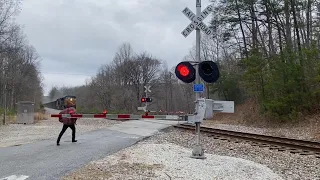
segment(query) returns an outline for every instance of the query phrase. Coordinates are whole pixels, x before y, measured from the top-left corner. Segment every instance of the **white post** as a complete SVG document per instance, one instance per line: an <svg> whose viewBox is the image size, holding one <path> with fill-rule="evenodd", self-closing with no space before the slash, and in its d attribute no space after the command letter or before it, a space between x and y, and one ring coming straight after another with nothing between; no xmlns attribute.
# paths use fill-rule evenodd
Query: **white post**
<svg viewBox="0 0 320 180"><path fill-rule="evenodd" d="M150 87L152 86L147 85L145 87L144 85L145 91L144 90L145 94L145 97L148 98L148 91L151 92ZM146 99L145 106L145 112L148 112L147 108L148 104L147 100Z"/></svg>

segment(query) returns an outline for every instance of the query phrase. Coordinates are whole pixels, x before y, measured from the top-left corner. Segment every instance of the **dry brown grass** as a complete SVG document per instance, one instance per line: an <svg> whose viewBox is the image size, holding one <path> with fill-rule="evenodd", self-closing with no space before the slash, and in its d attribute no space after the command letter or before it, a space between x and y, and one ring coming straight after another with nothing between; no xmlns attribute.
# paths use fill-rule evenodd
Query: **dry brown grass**
<svg viewBox="0 0 320 180"><path fill-rule="evenodd" d="M109 164L105 164L101 165L93 163L92 163L81 168L68 174L61 179L64 180L83 180L110 179L123 179L123 175L127 176L125 177L130 177L130 179L137 179L134 177L138 177L142 179L153 179L157 176L156 175L154 171L157 170L162 169L164 166L161 164L155 164L149 165L151 164L135 163L130 163L122 161L118 161L118 163L113 165Z"/></svg>
<svg viewBox="0 0 320 180"><path fill-rule="evenodd" d="M214 120L209 120L205 122L208 123L217 123L217 122L225 124L244 125L256 126L260 126L260 127L265 125L269 123L268 122L267 118L261 115L260 114L258 104L257 102L251 99L242 104L238 105L235 106L235 112L233 113L215 113L213 119Z"/></svg>
<svg viewBox="0 0 320 180"><path fill-rule="evenodd" d="M48 120L50 116L50 115L43 112L36 112L34 118L35 122L38 122L42 120Z"/></svg>
<svg viewBox="0 0 320 180"><path fill-rule="evenodd" d="M302 116L296 121L281 122L274 119L269 118L260 114L258 106L259 107L257 102L253 100L250 100L245 103L240 105L236 105L235 109L235 113L231 114L219 113L214 114L213 120L208 120L203 123L205 125L212 126L210 125L219 124L241 125L251 127L266 128L277 129L281 128L286 129L291 129L296 133L301 132L299 133L307 132L314 135L312 139L320 139L320 113L309 115Z"/></svg>
<svg viewBox="0 0 320 180"><path fill-rule="evenodd" d="M42 120L48 120L49 118L49 114L47 114L43 112L35 112L34 117L34 123L36 123ZM15 115L13 116L6 116L6 124L15 124L16 122L17 116ZM2 123L3 116L0 116L1 120ZM0 125L2 124L1 122Z"/></svg>
<svg viewBox="0 0 320 180"><path fill-rule="evenodd" d="M214 114L214 116L212 120L207 121L207 123L217 123L217 122L225 124L244 125L254 127L299 127L307 125L310 125L318 127L320 124L320 113L315 114L311 115L302 116L296 121L281 122L266 116L260 114L259 107L257 102L253 100L248 100L248 101L242 104L238 105L235 106L235 113L228 114L224 113L218 113Z"/></svg>
<svg viewBox="0 0 320 180"><path fill-rule="evenodd" d="M9 124L17 122L16 121L17 116L6 116L6 124ZM1 116L1 122L3 117L4 116Z"/></svg>

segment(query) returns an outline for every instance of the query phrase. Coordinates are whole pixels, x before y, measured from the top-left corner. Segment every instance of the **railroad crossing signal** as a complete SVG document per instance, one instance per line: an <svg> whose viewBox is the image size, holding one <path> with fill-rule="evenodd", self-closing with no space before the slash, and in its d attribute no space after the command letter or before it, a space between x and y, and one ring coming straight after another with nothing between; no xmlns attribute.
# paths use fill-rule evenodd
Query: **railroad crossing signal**
<svg viewBox="0 0 320 180"><path fill-rule="evenodd" d="M196 28L198 28L204 32L205 34L210 35L214 32L208 28L207 25L202 22L213 10L213 6L212 5L208 5L202 12L199 16L196 16L187 6L182 12L191 22L181 33L185 38Z"/></svg>
<svg viewBox="0 0 320 180"><path fill-rule="evenodd" d="M218 67L216 63L212 61L203 61L198 64L198 71L200 76L204 81L208 83L212 83L216 82L219 78L220 75ZM186 61L183 61L178 64L175 69L175 73L178 78L185 83L189 83L193 82L196 78L196 73L195 69L191 63Z"/></svg>
<svg viewBox="0 0 320 180"><path fill-rule="evenodd" d="M142 99L141 97L141 102L152 102L152 98L147 97L143 97Z"/></svg>
<svg viewBox="0 0 320 180"><path fill-rule="evenodd" d="M205 34L210 35L213 33L202 21L214 10L212 5L207 6L201 13L201 0L196 0L196 16L187 6L182 12L191 22L181 33L185 38L196 28L196 61L194 63L196 70L190 62L180 62L177 66L175 70L176 76L181 80L186 83L190 83L196 80L196 82L194 85L194 90L196 93L196 110L195 115L192 116L196 125L196 129L197 135L196 144L193 149L191 157L199 159L204 159L204 151L200 143L200 124L204 117L206 109L211 109L210 107L206 107L206 98L200 98L200 93L203 92L204 88L200 81L200 77L207 82L212 83L218 80L219 76L219 70L217 66L214 62L210 61L201 61L200 50L200 40L201 42L200 30L202 30ZM196 78L196 71L199 75Z"/></svg>
<svg viewBox="0 0 320 180"><path fill-rule="evenodd" d="M202 21L213 11L213 7L212 5L208 5L201 13L198 17L187 7L181 12L192 22L180 33L185 37L187 37L193 30L197 28L203 31L205 34L210 35L214 32L208 28ZM216 82L219 78L220 75L218 67L215 62L209 61L203 61L198 63L198 72L200 76L204 81L208 83L212 83ZM186 83L190 83L194 81L195 81L196 77L195 69L191 63L189 62L183 61L185 62L180 62L176 67L175 72L176 76L182 81ZM201 7L201 2L202 1L198 0L196 2L196 7L199 8ZM195 92L201 92L204 90L198 90ZM197 60L200 61L200 59ZM197 89L199 88L194 88Z"/></svg>

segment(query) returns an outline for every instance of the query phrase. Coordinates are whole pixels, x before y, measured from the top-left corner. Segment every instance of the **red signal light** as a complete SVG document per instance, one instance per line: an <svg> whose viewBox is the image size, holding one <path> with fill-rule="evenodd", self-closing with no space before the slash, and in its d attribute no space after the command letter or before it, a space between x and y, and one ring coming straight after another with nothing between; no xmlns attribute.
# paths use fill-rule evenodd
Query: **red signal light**
<svg viewBox="0 0 320 180"><path fill-rule="evenodd" d="M184 76L184 77L189 75L190 71L186 65L182 64L180 64L177 68L177 69L182 76Z"/></svg>
<svg viewBox="0 0 320 180"><path fill-rule="evenodd" d="M179 79L185 83L190 83L194 81L196 76L195 75L195 69L191 63L187 61L183 61L178 64L175 69L175 74L177 77Z"/></svg>
<svg viewBox="0 0 320 180"><path fill-rule="evenodd" d="M141 98L141 102L146 102L146 98Z"/></svg>

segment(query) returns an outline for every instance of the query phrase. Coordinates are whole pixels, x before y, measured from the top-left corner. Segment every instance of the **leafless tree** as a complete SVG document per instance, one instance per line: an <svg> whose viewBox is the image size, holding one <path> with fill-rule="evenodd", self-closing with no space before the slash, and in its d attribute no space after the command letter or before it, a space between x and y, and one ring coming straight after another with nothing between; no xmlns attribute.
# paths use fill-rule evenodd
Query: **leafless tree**
<svg viewBox="0 0 320 180"><path fill-rule="evenodd" d="M14 110L18 101L34 101L38 109L42 99L43 92L42 87L42 77L39 71L39 63L41 59L37 53L35 48L28 44L26 39L20 26L14 22L14 18L20 11L20 0L13 0L9 1L5 0L0 0L0 67L1 71L0 78L0 114L9 110Z"/></svg>
<svg viewBox="0 0 320 180"><path fill-rule="evenodd" d="M110 64L101 65L101 67L94 78L93 76L86 86L71 88L75 90L74 94L77 96L79 110L83 112L100 112L104 109L106 109L110 112L121 112L128 113L137 111L137 107L142 105L140 99L145 96L144 87L142 86L151 85L152 92L147 95L153 99L153 102L148 104L150 109L156 111L162 110L165 113L180 111L190 111L194 99L189 97L192 92L192 89L190 85L181 84L176 78L174 74L174 68L168 69L164 62L146 52L138 53L134 53L132 46L128 43L123 43L119 48Z"/></svg>

